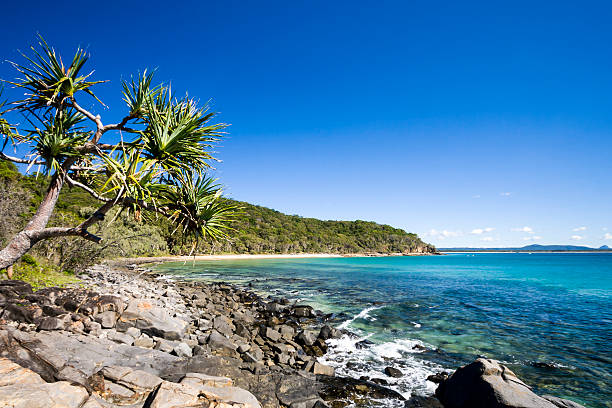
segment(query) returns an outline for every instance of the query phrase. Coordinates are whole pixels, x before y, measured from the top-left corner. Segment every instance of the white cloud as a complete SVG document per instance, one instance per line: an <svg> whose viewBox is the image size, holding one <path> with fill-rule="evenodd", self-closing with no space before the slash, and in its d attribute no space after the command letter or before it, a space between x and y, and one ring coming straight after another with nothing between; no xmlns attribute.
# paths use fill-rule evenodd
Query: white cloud
<svg viewBox="0 0 612 408"><path fill-rule="evenodd" d="M607 231L609 229L607 227L603 227L602 229L603 231Z"/></svg>
<svg viewBox="0 0 612 408"><path fill-rule="evenodd" d="M481 195L477 194L479 195L475 195L471 197L475 199L481 198Z"/></svg>
<svg viewBox="0 0 612 408"><path fill-rule="evenodd" d="M511 196L512 193L510 192L502 192L501 191L500 196L504 196L506 197Z"/></svg>
<svg viewBox="0 0 612 408"><path fill-rule="evenodd" d="M608 240L612 240L612 233L607 233L604 235L604 239Z"/></svg>
<svg viewBox="0 0 612 408"><path fill-rule="evenodd" d="M489 236L485 237L484 236L481 240L483 241L490 242L494 241L494 238Z"/></svg>
<svg viewBox="0 0 612 408"><path fill-rule="evenodd" d="M439 239L443 239L451 237L456 237L461 235L461 231L457 231L441 230L431 229L428 234L430 236L435 237Z"/></svg>
<svg viewBox="0 0 612 408"><path fill-rule="evenodd" d="M583 226L579 227L573 229L574 232L585 231L587 230L587 227L586 226Z"/></svg>
<svg viewBox="0 0 612 408"><path fill-rule="evenodd" d="M517 228L513 228L512 231L519 232L523 232L531 234L534 234L534 232L532 228L527 226L523 226L525 227Z"/></svg>
<svg viewBox="0 0 612 408"><path fill-rule="evenodd" d="M476 235L480 235L484 233L490 232L494 230L494 228L488 227L486 228L477 228L472 230L471 233L472 234Z"/></svg>
<svg viewBox="0 0 612 408"><path fill-rule="evenodd" d="M578 235L575 235L571 236L571 239L576 240L582 240L583 238L582 236Z"/></svg>
<svg viewBox="0 0 612 408"><path fill-rule="evenodd" d="M533 235L531 236L529 236L523 237L524 242L525 241L536 241L541 239L542 238L541 236Z"/></svg>

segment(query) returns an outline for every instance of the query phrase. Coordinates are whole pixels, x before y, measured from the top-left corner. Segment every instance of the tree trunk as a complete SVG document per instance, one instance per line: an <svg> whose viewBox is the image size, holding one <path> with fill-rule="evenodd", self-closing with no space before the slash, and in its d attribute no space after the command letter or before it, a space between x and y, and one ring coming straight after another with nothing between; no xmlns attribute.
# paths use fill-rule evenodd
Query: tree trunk
<svg viewBox="0 0 612 408"><path fill-rule="evenodd" d="M23 230L13 237L5 248L0 251L0 269L7 268L15 263L22 256L29 251L32 247L40 239L32 239L31 232L39 231L45 228L52 214L62 188L64 183L65 176L56 173L53 177L45 195L35 214Z"/></svg>

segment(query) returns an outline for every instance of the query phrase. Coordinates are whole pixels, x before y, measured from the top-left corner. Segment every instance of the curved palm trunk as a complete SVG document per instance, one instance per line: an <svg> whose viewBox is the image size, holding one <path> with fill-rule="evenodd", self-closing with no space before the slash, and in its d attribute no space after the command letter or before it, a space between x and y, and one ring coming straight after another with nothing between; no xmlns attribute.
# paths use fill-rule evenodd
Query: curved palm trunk
<svg viewBox="0 0 612 408"><path fill-rule="evenodd" d="M56 173L53 178L45 195L36 213L23 230L14 236L0 253L0 269L8 268L14 264L17 260L31 249L40 239L33 234L35 231L39 231L45 228L51 216L64 183L65 176L61 176Z"/></svg>

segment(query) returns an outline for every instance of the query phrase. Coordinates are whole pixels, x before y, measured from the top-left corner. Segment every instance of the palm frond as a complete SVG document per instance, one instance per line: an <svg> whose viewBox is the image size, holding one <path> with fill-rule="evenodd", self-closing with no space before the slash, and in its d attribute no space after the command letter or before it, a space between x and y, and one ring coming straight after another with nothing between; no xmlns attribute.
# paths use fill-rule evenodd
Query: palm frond
<svg viewBox="0 0 612 408"><path fill-rule="evenodd" d="M84 91L102 103L93 93L91 89L92 86L107 81L87 81L94 71L82 76L81 71L88 58L84 50L78 48L70 64L66 67L63 62L61 56L57 55L54 49L47 44L43 37L39 36L39 49L32 47L33 56L22 53L27 62L25 65L10 62L23 77L14 82L6 81L13 85L26 90L26 98L15 102L17 109L28 111L43 109L51 106L61 109L67 99L72 97L77 91Z"/></svg>
<svg viewBox="0 0 612 408"><path fill-rule="evenodd" d="M170 181L162 195L167 202L167 207L171 210L170 219L178 225L186 236L190 236L195 240L209 238L215 240L227 237L227 232L232 228L228 225L238 213L239 208L226 202L221 196L222 192L220 185L216 184L216 180L204 174L194 174L190 172L182 172Z"/></svg>
<svg viewBox="0 0 612 408"><path fill-rule="evenodd" d="M74 110L66 110L63 115L53 116L50 120L44 121L41 129L37 128L31 131L25 140L33 145L32 153L42 158L46 163L46 173L59 170L64 160L69 157L77 157L81 155L76 148L82 146L92 134L78 125L85 119L82 115Z"/></svg>
<svg viewBox="0 0 612 408"><path fill-rule="evenodd" d="M201 172L210 167L209 162L215 159L210 152L214 144L219 141L224 134L222 130L229 126L223 123L209 124L209 122L217 113L210 111L209 106L199 107L194 100L185 98L178 100L172 97L171 91L167 88L162 88L155 98L147 98L145 104L145 114L147 126L141 133L136 143L142 145L144 154L149 158L160 162L164 168L171 172L177 170L186 170L190 169Z"/></svg>

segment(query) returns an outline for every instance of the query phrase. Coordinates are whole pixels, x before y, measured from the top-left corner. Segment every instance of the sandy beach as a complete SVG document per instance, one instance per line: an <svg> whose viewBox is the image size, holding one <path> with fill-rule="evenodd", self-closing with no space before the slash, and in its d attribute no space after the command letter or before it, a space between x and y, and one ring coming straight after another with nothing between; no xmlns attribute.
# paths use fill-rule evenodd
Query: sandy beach
<svg viewBox="0 0 612 408"><path fill-rule="evenodd" d="M226 260L259 259L272 259L295 258L325 258L342 257L347 255L335 254L329 254L321 253L309 254L306 253L302 254L234 254L212 255L178 256L145 257L129 258L120 258L110 262L114 262L124 264L140 264L145 263L168 262L191 261L203 261ZM353 255L356 256L366 256L364 255Z"/></svg>

